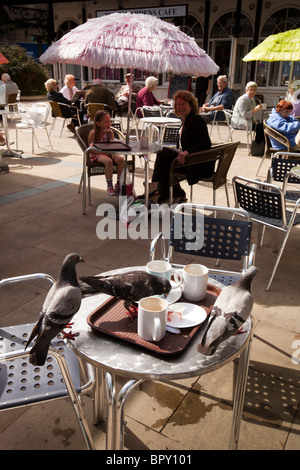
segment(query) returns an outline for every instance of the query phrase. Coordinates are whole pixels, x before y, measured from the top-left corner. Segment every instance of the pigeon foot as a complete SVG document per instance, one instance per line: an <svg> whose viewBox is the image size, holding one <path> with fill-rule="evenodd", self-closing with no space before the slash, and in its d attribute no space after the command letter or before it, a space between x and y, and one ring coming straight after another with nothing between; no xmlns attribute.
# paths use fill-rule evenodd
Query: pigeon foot
<svg viewBox="0 0 300 470"><path fill-rule="evenodd" d="M138 307L133 305L129 307L127 312L126 312L131 318L131 322L136 316L137 318L138 312Z"/></svg>
<svg viewBox="0 0 300 470"><path fill-rule="evenodd" d="M79 336L79 332L75 333L68 332L62 331L61 333L63 337L63 339L75 340L75 337Z"/></svg>

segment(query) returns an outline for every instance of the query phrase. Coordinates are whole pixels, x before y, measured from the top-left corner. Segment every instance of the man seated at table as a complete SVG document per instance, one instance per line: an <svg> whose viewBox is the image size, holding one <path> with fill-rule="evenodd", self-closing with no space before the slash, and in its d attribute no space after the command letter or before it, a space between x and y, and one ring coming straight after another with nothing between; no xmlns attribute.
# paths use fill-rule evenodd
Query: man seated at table
<svg viewBox="0 0 300 470"><path fill-rule="evenodd" d="M218 92L206 103L199 109L199 113L206 123L212 122L216 112L216 121L226 121L225 115L222 111L225 109L232 109L234 101L234 95L232 91L228 86L228 81L226 75L220 75L217 79Z"/></svg>
<svg viewBox="0 0 300 470"><path fill-rule="evenodd" d="M67 106L60 106L61 111L63 118L71 118L71 123L67 127L71 132L75 134L75 128L81 124L75 116L77 116L77 108L71 104L71 101L64 97L62 93L58 92L58 85L55 79L48 79L44 84L47 91L47 100L52 101L59 103L69 105ZM83 123L83 114L80 117Z"/></svg>
<svg viewBox="0 0 300 470"><path fill-rule="evenodd" d="M116 110L116 103L114 94L105 86L100 78L98 78L93 81L93 85L89 88L86 94L85 101L86 107L90 103L102 103L108 105L112 110Z"/></svg>

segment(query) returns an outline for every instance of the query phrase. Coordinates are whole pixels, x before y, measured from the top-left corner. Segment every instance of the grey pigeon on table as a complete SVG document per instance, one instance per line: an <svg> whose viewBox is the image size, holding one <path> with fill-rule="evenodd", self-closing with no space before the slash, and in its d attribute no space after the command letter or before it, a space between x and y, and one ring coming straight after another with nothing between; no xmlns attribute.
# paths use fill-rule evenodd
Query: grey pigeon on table
<svg viewBox="0 0 300 470"><path fill-rule="evenodd" d="M29 362L39 366L44 364L47 356L51 340L59 334L69 323L72 318L79 309L81 304L82 293L78 283L75 266L79 263L84 261L78 254L69 254L64 259L58 279L52 286L47 295L40 313L39 319L35 326L27 343L25 349L37 335L36 341L30 352ZM64 336L73 339L75 335L63 332Z"/></svg>
<svg viewBox="0 0 300 470"><path fill-rule="evenodd" d="M203 337L197 348L197 351L207 356L213 355L220 343L233 335L238 333L244 323L247 319L251 312L253 304L253 298L250 289L252 281L258 270L254 265L244 273L238 281L231 285L227 286L222 290L215 303L209 316L206 328Z"/></svg>
<svg viewBox="0 0 300 470"><path fill-rule="evenodd" d="M97 292L101 292L115 297L124 300L124 306L129 313L132 315L137 308L133 305L142 298L154 295L167 295L171 289L171 283L165 278L156 276L140 270L118 274L105 276L95 276L81 277L80 279L85 283L92 287ZM84 287L82 283L81 287L82 291Z"/></svg>

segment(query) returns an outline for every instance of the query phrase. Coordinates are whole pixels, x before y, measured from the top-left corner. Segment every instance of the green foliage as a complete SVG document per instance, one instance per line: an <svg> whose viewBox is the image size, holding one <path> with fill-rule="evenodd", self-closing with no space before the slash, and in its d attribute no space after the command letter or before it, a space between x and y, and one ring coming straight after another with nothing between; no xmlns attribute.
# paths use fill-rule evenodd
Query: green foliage
<svg viewBox="0 0 300 470"><path fill-rule="evenodd" d="M49 78L46 69L43 65L39 64L28 55L26 49L23 48L16 44L0 43L0 52L9 60L8 64L0 65L0 75L5 72L9 74L12 80L17 83L22 95L29 96L47 94L43 83Z"/></svg>

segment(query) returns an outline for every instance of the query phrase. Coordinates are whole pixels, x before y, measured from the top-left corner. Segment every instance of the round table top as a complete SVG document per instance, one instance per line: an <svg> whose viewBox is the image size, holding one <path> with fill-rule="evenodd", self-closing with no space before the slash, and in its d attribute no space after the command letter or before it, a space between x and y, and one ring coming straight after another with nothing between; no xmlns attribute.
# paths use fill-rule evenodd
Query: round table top
<svg viewBox="0 0 300 470"><path fill-rule="evenodd" d="M87 316L108 299L108 295L102 293L82 299L81 308L73 318L72 333L80 332L79 336L73 341L67 342L77 355L91 364L99 367L111 373L134 379L140 379L161 380L165 379L172 380L192 377L205 374L221 367L239 355L250 339L252 327L252 322L250 316L243 326L246 333L236 335L221 343L214 355L209 357L197 352L197 346L201 340L201 327L184 351L179 354L169 355L159 355L141 347L102 333L95 333L87 323ZM102 274L113 274L140 269L145 269L145 267L132 267L107 272ZM210 280L209 282L223 287L220 283Z"/></svg>
<svg viewBox="0 0 300 470"><path fill-rule="evenodd" d="M141 118L141 121L146 123L159 124L181 124L182 120L178 118L166 117L143 117L145 118Z"/></svg>
<svg viewBox="0 0 300 470"><path fill-rule="evenodd" d="M107 150L100 149L103 153L113 154L130 155L148 155L154 153L156 153L162 149L162 146L156 143L149 143L147 147L145 148L141 148L140 146L140 142L138 141L130 141L128 144L130 148L129 150L124 149L113 150L111 149ZM99 150L101 147L101 145L99 142L98 147L95 147L95 150Z"/></svg>

